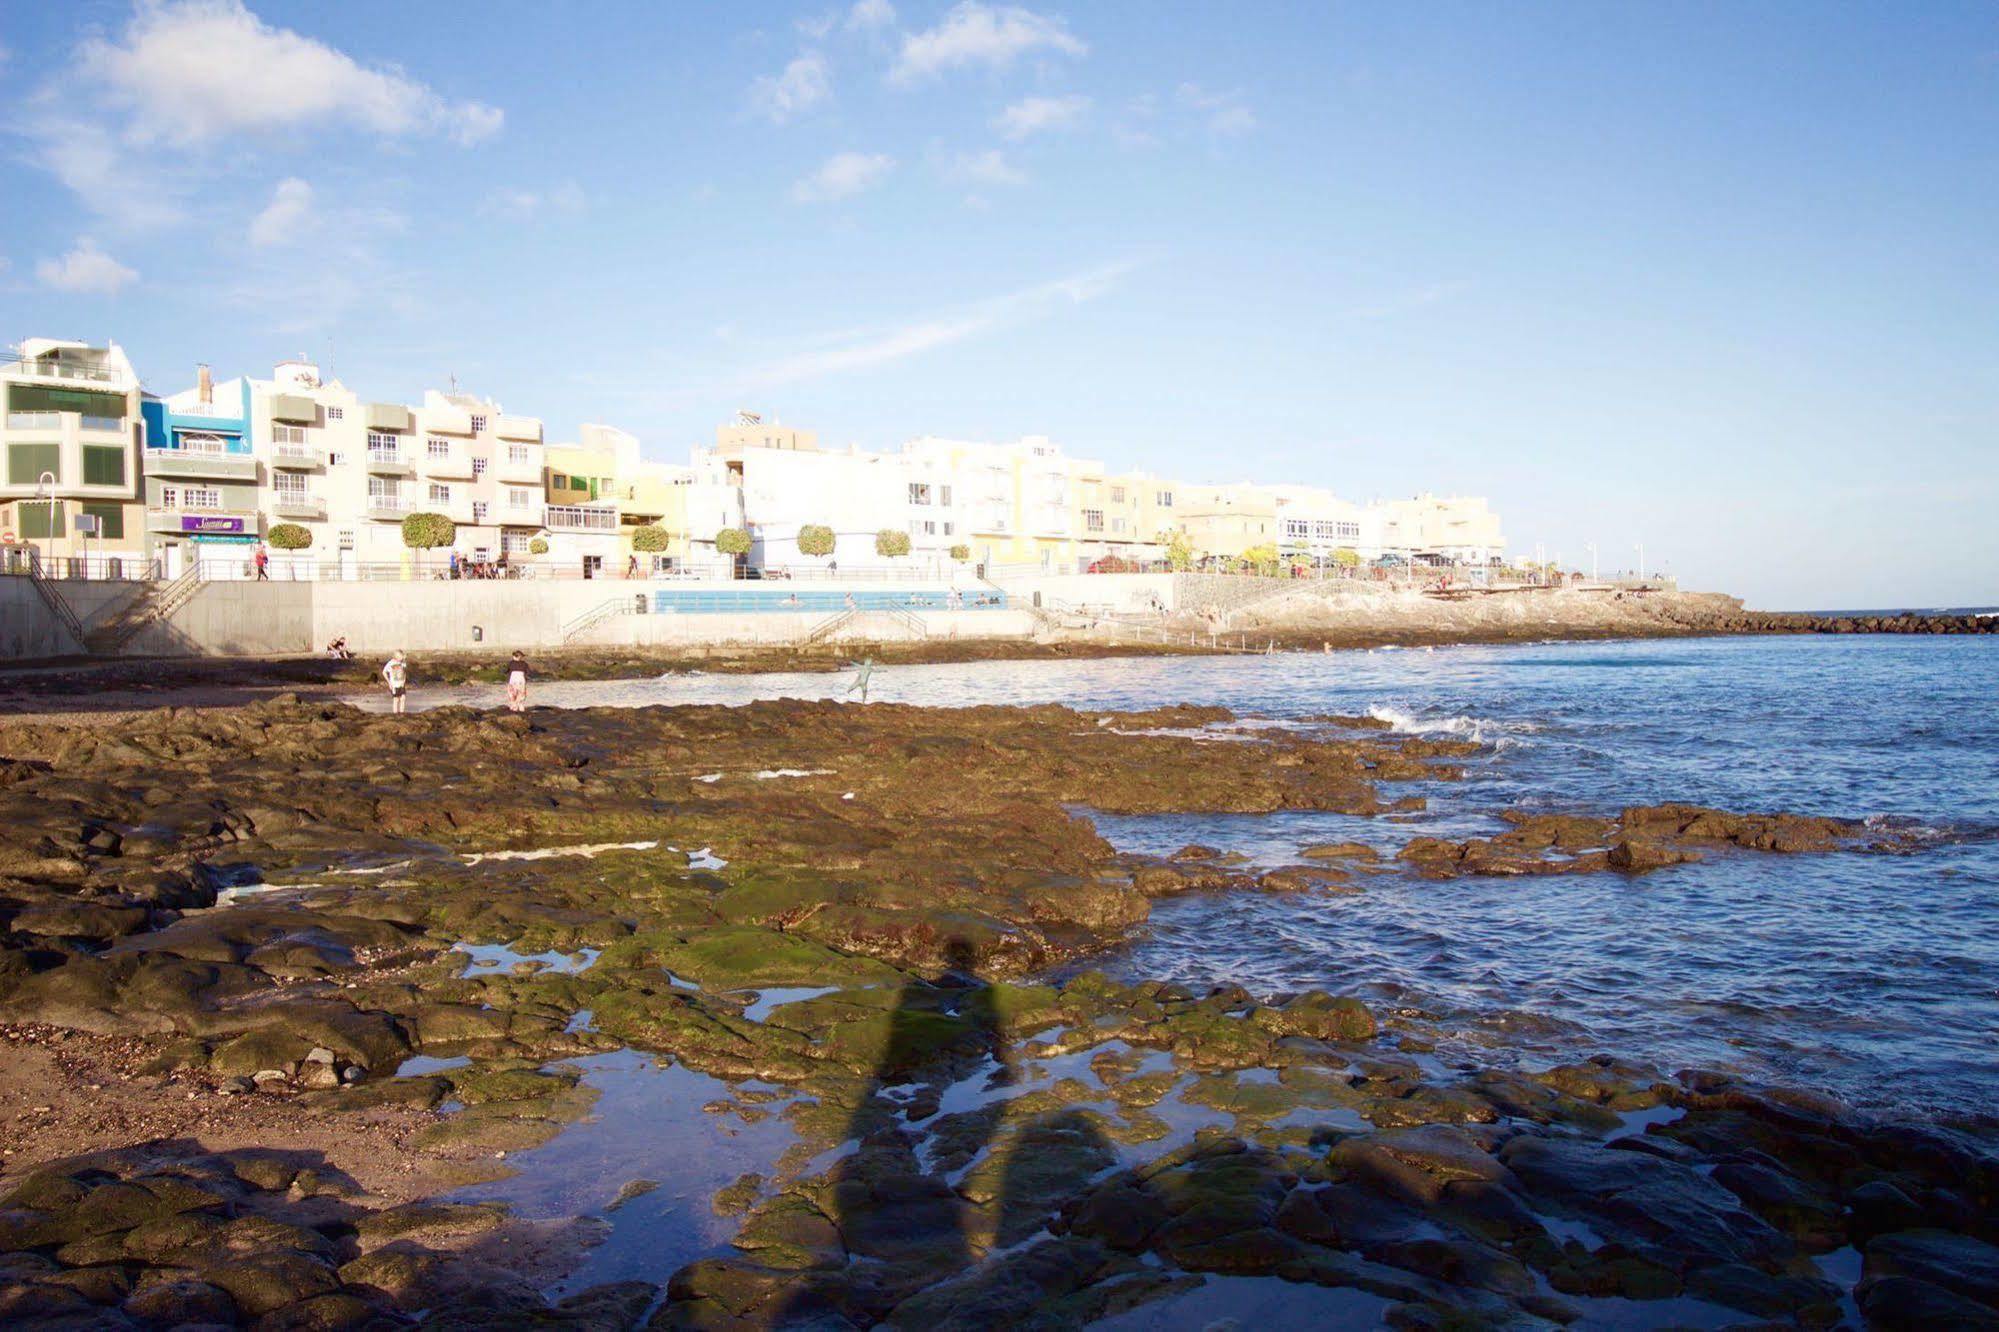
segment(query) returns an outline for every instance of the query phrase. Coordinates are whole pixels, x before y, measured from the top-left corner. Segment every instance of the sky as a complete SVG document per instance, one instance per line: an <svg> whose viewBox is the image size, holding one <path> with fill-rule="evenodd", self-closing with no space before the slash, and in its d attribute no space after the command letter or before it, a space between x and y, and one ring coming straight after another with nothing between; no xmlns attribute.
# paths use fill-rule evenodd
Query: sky
<svg viewBox="0 0 1999 1332"><path fill-rule="evenodd" d="M672 462L742 408L873 450L925 433L991 440L1046 433L1075 454L1192 481L1310 482L1360 501L1426 492L1487 495L1516 551L1608 571L1645 565L1771 609L1999 605L1999 7L1983 3L1281 4L1034 3L595 4L75 0L0 6L0 342L47 335L120 342L155 392L188 387L198 360L226 379L304 353L367 397L408 401L452 382L545 421L552 442L589 420L621 425Z"/></svg>

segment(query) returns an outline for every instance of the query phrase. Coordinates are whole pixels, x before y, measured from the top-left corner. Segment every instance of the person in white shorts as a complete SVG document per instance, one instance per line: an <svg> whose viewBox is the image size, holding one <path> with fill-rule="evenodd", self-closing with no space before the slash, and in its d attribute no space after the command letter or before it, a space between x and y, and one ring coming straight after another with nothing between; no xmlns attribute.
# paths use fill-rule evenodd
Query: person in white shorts
<svg viewBox="0 0 1999 1332"><path fill-rule="evenodd" d="M524 712L526 705L528 665L523 651L516 649L510 658L507 688L507 699L509 710L516 712Z"/></svg>
<svg viewBox="0 0 1999 1332"><path fill-rule="evenodd" d="M390 692L393 712L400 715L406 711L408 667L405 655L400 649L395 652L382 669L381 676Z"/></svg>

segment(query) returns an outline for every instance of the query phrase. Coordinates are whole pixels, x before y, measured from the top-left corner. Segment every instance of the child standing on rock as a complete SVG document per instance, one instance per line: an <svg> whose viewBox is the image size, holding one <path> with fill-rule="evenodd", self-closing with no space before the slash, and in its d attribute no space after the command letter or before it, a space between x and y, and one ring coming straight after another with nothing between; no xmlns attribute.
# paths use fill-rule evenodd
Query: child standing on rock
<svg viewBox="0 0 1999 1332"><path fill-rule="evenodd" d="M399 648L382 668L381 675L391 695L393 713L402 714L406 712L406 699L408 666L404 652Z"/></svg>
<svg viewBox="0 0 1999 1332"><path fill-rule="evenodd" d="M507 688L507 699L509 710L516 712L524 712L526 707L528 665L523 651L516 649L510 658Z"/></svg>

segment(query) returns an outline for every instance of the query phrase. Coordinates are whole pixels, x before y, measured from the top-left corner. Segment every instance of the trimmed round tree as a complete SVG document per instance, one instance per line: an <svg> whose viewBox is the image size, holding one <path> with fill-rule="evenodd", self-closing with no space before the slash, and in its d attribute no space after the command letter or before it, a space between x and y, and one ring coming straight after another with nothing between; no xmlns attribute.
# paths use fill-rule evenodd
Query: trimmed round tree
<svg viewBox="0 0 1999 1332"><path fill-rule="evenodd" d="M548 539L541 536L535 536L528 542L528 550L530 554L538 556L547 554L550 548Z"/></svg>
<svg viewBox="0 0 1999 1332"><path fill-rule="evenodd" d="M631 536L632 550L637 553L659 553L669 549L670 537L664 528L655 523L642 525L633 529Z"/></svg>
<svg viewBox="0 0 1999 1332"><path fill-rule="evenodd" d="M434 512L420 511L408 514L402 521L402 538L406 547L418 550L434 549L451 545L455 539L455 523L446 515Z"/></svg>
<svg viewBox="0 0 1999 1332"><path fill-rule="evenodd" d="M737 527L728 527L718 531L715 538L715 547L719 553L733 557L747 556L751 548L751 537L748 529Z"/></svg>
<svg viewBox="0 0 1999 1332"><path fill-rule="evenodd" d="M949 548L949 557L955 561L962 562L968 561L972 555L969 545L963 544L955 544Z"/></svg>
<svg viewBox="0 0 1999 1332"><path fill-rule="evenodd" d="M831 527L817 524L801 525L797 538L797 545L801 554L814 557L824 557L832 555L836 547L836 535Z"/></svg>
<svg viewBox="0 0 1999 1332"><path fill-rule="evenodd" d="M312 543L312 532L302 525L290 523L280 523L273 526L267 534L268 543L278 549L291 551L308 549Z"/></svg>
<svg viewBox="0 0 1999 1332"><path fill-rule="evenodd" d="M911 548L910 538L908 532L898 529L886 528L878 531L875 538L875 550L878 555L888 558L894 558L909 555Z"/></svg>

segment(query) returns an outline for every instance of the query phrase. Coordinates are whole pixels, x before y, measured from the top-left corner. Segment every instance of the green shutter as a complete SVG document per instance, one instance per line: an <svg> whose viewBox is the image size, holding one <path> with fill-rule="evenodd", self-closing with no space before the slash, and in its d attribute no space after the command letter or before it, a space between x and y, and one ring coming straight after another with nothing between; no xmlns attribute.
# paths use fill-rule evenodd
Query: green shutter
<svg viewBox="0 0 1999 1332"><path fill-rule="evenodd" d="M15 503L20 526L20 536L27 540L63 537L64 533L65 507L60 501L55 502L27 500Z"/></svg>
<svg viewBox="0 0 1999 1332"><path fill-rule="evenodd" d="M15 444L8 447L8 485L36 485L43 472L54 473L57 483L61 483L60 444Z"/></svg>
<svg viewBox="0 0 1999 1332"><path fill-rule="evenodd" d="M113 447L84 445L82 449L82 459L83 483L89 485L114 485L121 486L125 484L125 450L121 447Z"/></svg>
<svg viewBox="0 0 1999 1332"><path fill-rule="evenodd" d="M125 535L124 524L124 506L116 504L97 504L87 503L80 506L82 513L97 517L99 521L99 537L106 540L123 540Z"/></svg>
<svg viewBox="0 0 1999 1332"><path fill-rule="evenodd" d="M9 412L73 412L88 416L119 418L125 417L127 401L123 394L16 384L9 388Z"/></svg>

